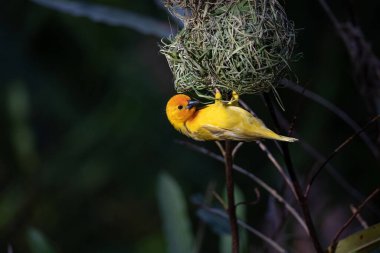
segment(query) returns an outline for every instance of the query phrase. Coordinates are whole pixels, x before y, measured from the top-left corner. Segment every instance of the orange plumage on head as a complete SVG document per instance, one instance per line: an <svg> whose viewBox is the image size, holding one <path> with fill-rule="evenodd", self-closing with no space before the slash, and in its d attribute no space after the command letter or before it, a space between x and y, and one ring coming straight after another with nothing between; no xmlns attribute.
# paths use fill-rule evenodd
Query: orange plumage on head
<svg viewBox="0 0 380 253"><path fill-rule="evenodd" d="M174 96L168 101L166 108L166 113L171 124L177 129L179 129L186 121L187 120L193 116L197 108L193 107L194 106L189 107L189 103L192 99L188 96L183 94L178 94Z"/></svg>

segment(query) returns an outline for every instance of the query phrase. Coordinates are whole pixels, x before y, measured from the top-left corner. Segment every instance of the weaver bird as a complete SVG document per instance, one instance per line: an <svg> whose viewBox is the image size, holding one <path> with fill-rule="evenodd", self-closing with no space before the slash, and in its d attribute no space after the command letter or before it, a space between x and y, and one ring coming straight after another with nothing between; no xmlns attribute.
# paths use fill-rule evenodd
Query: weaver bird
<svg viewBox="0 0 380 253"><path fill-rule="evenodd" d="M199 101L191 100L189 96L182 94L178 94L172 97L168 102L166 108L166 114L171 124L179 131L185 135L199 141L204 141L213 140L215 141L226 140L245 141L243 142L255 141L261 139L270 139L291 142L297 141L297 139L276 134L265 126L263 122L244 109L238 106L238 94L234 92L231 100L227 103L223 103L221 93L216 89L215 102L200 109L195 108Z"/></svg>

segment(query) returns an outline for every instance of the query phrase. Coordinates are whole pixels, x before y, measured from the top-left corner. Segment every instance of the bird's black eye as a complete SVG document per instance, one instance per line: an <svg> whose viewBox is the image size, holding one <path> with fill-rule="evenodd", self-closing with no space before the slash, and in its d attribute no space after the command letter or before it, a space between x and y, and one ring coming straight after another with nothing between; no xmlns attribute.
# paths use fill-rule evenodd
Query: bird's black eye
<svg viewBox="0 0 380 253"><path fill-rule="evenodd" d="M182 110L183 108L182 104L181 106L180 104L178 107L179 110Z"/></svg>

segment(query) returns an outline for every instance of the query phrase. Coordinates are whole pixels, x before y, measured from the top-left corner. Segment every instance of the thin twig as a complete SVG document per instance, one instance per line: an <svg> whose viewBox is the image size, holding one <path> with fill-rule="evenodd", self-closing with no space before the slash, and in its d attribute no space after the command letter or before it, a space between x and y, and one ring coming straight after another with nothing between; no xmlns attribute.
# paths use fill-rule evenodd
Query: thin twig
<svg viewBox="0 0 380 253"><path fill-rule="evenodd" d="M378 115L373 118L364 126L358 131L354 134L348 138L335 149L334 150L312 176L307 186L304 194L305 198L307 198L310 192L311 187L314 182L324 167L328 164L330 160L334 158L337 153L344 147L350 143L353 139L359 135L364 131L373 123L377 121L380 117L380 115Z"/></svg>
<svg viewBox="0 0 380 253"><path fill-rule="evenodd" d="M240 205L254 205L258 203L259 203L260 199L261 199L261 195L259 190L255 187L255 189L256 199L254 200L244 201L236 203L236 205L234 206L238 207Z"/></svg>
<svg viewBox="0 0 380 253"><path fill-rule="evenodd" d="M328 173L336 182L339 185L348 193L358 201L359 201L365 197L365 196L352 186L350 184L338 171L338 170L329 163L326 166L326 168ZM321 154L318 150L310 144L304 140L301 139L299 142L306 153L307 153L316 160L316 162L320 164L324 162L327 158ZM294 136L297 137L297 135Z"/></svg>
<svg viewBox="0 0 380 253"><path fill-rule="evenodd" d="M348 227L353 221L355 218L360 212L366 204L380 192L380 188L377 188L359 205L357 209L347 221L339 230L336 234L330 245L331 245L331 252L334 253L338 244L338 241L341 235Z"/></svg>
<svg viewBox="0 0 380 253"><path fill-rule="evenodd" d="M326 166L326 168L328 173L336 182L339 185L357 201L362 201L366 196L360 192L349 183L338 171L339 171L329 163ZM302 148L309 154L316 159L322 164L326 159L318 150L308 143L303 139L294 131L292 135L299 139L299 143L300 143ZM282 114L277 113L282 128L287 129L289 124ZM380 211L378 207L370 203L367 205L370 210L378 216L380 216Z"/></svg>
<svg viewBox="0 0 380 253"><path fill-rule="evenodd" d="M257 141L255 142L259 145L260 149L266 153L269 159L277 169L280 173L282 177L283 177L285 181L290 188L294 195L296 196L294 188L289 178L284 171L284 170L279 164L272 154L266 146L266 145L261 142L262 141ZM249 111L252 115L256 116L255 112L243 101L240 98L239 102L245 109Z"/></svg>
<svg viewBox="0 0 380 253"><path fill-rule="evenodd" d="M259 185L275 198L278 202L284 205L284 206L289 212L298 222L307 234L308 233L308 229L304 221L298 212L273 188L267 184L262 180L258 177L252 173L233 163L233 169L246 176L252 180ZM176 142L187 147L202 154L206 155L220 162L224 162L224 158L213 152L205 148L192 143L181 141Z"/></svg>
<svg viewBox="0 0 380 253"><path fill-rule="evenodd" d="M227 194L227 207L228 205L227 211L231 230L232 244L232 253L239 253L239 239L237 223L236 210L235 202L234 197L234 192L233 169L232 145L232 143L228 139L225 143L224 155L225 167L226 184Z"/></svg>
<svg viewBox="0 0 380 253"><path fill-rule="evenodd" d="M215 142L219 149L223 157L225 157L225 150L221 143L219 141L215 141Z"/></svg>
<svg viewBox="0 0 380 253"><path fill-rule="evenodd" d="M311 216L309 207L306 199L303 194L303 192L295 172L288 147L288 144L284 142L281 142L280 145L283 152L285 163L287 167L288 173L292 182L296 195L298 201L304 216L305 222L308 228L309 235L313 243L315 249L318 253L322 253L324 252L321 245ZM274 110L273 104L268 94L264 93L264 98L274 122L278 130L280 125Z"/></svg>
<svg viewBox="0 0 380 253"><path fill-rule="evenodd" d="M289 178L286 174L284 170L280 165L266 146L260 141L256 141L262 151L265 152L268 158L279 172L284 179L286 183L291 190L294 195L295 197L296 195L296 194L292 183Z"/></svg>
<svg viewBox="0 0 380 253"><path fill-rule="evenodd" d="M243 146L244 142L239 142L234 148L232 152L232 157L234 158L240 148Z"/></svg>
<svg viewBox="0 0 380 253"><path fill-rule="evenodd" d="M284 253L288 252L276 242L274 241L270 238L263 234L259 231L250 226L241 220L238 220L238 222L239 226L240 226L253 234L261 239L267 243L279 252ZM212 208L203 206L202 208L207 211L211 213L215 214L226 219L228 219L228 217L226 213L219 209Z"/></svg>
<svg viewBox="0 0 380 253"><path fill-rule="evenodd" d="M335 114L356 132L360 130L360 126L345 112L341 109L329 101L315 93L299 85L298 85L287 79L283 79L280 83L291 90L301 94L311 100L316 102ZM379 148L372 142L368 135L364 133L360 135L360 137L370 150L375 157L379 159L380 155Z"/></svg>
<svg viewBox="0 0 380 253"><path fill-rule="evenodd" d="M358 210L352 203L350 206L350 209L353 214L357 213L357 214L356 218L361 225L364 229L368 228L368 224L363 218L360 214L359 212L358 214Z"/></svg>
<svg viewBox="0 0 380 253"><path fill-rule="evenodd" d="M214 191L213 194L213 195L215 198L223 208L225 210L229 209L228 208L227 204L226 203L222 197L218 193Z"/></svg>

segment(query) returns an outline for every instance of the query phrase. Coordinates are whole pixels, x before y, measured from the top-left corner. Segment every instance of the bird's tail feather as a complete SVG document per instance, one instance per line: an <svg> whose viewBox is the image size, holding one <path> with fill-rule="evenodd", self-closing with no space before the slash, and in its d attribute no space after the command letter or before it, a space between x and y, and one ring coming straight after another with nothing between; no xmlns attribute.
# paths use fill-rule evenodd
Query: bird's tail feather
<svg viewBox="0 0 380 253"><path fill-rule="evenodd" d="M298 141L298 139L290 137L284 136L279 135L277 139L276 137L276 140L288 142L293 142Z"/></svg>
<svg viewBox="0 0 380 253"><path fill-rule="evenodd" d="M255 133L257 137L262 138L277 140L279 141L292 142L298 141L298 139L290 137L279 135L269 129L265 128L266 129L261 129L261 131L256 131L256 133Z"/></svg>

